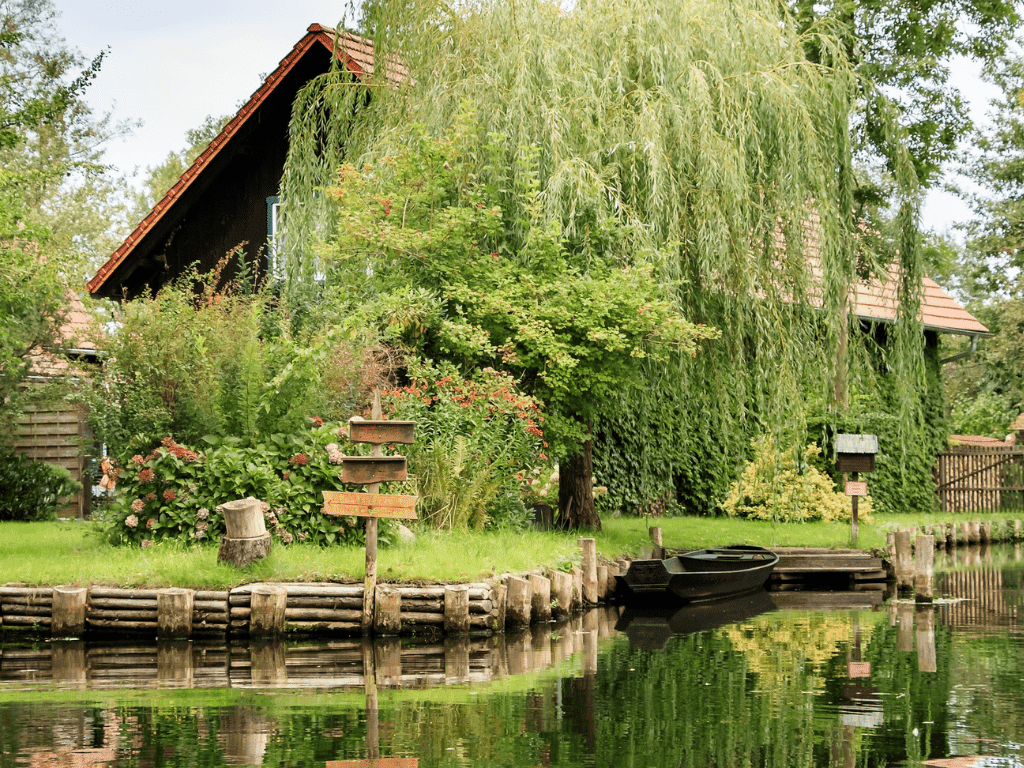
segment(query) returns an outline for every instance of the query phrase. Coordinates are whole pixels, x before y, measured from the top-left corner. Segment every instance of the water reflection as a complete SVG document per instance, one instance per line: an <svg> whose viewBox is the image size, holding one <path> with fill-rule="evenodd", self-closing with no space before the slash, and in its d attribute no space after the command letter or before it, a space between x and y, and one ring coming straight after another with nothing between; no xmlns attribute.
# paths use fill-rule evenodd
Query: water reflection
<svg viewBox="0 0 1024 768"><path fill-rule="evenodd" d="M977 565L938 577L939 605L919 607L908 601L881 601L881 595L785 593L755 595L714 610L647 614L603 609L559 625L548 625L508 637L465 637L427 644L395 639L379 642L212 644L179 642L150 647L102 647L78 641L2 649L0 656L0 766L295 765L338 768L432 768L436 766L605 766L609 768L758 765L766 768L918 765L971 754L999 758L1001 766L1024 765L1019 736L1024 730L1024 706L1019 693L1024 667L1022 568L1008 568L997 552L988 567L979 548ZM148 691L142 696L108 691L124 683Z"/></svg>

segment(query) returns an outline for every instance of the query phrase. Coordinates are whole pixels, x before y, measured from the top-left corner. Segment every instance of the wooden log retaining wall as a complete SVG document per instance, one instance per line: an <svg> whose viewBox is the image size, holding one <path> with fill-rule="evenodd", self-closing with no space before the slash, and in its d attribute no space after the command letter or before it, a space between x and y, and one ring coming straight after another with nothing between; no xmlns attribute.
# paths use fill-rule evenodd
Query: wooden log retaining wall
<svg viewBox="0 0 1024 768"><path fill-rule="evenodd" d="M607 602L614 591L614 575L620 572L620 563L607 563L587 579L580 568L568 574L548 570L522 574L504 574L500 579L459 585L382 584L377 587L390 595L390 600L381 599L374 620L374 635L397 634L435 636L465 632L503 632L507 621L510 626L541 624L570 615L590 605ZM272 586L285 591L283 632L362 636L363 585L334 583L285 583ZM172 590L129 589L95 586L88 589L85 608L85 634L138 633L156 635L163 627L188 625L185 620L159 616L160 595ZM216 635L272 635L281 631L260 614L254 622L253 591L271 585L247 584L228 591L194 591L189 636ZM53 623L53 587L30 587L10 584L0 587L0 628L21 628L47 631ZM255 610L267 610L267 600L260 600ZM588 591L597 601L584 600ZM593 578L598 571L603 579Z"/></svg>

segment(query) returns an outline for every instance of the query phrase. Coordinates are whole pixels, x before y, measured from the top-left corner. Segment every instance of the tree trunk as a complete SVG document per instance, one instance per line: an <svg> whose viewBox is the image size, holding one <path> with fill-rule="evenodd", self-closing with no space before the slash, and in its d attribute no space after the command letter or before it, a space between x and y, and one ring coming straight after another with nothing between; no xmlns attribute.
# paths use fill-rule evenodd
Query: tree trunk
<svg viewBox="0 0 1024 768"><path fill-rule="evenodd" d="M567 458L559 467L559 527L566 530L576 530L582 528L601 531L601 523L595 508L593 492L592 463L592 440L587 440L583 445L581 451Z"/></svg>

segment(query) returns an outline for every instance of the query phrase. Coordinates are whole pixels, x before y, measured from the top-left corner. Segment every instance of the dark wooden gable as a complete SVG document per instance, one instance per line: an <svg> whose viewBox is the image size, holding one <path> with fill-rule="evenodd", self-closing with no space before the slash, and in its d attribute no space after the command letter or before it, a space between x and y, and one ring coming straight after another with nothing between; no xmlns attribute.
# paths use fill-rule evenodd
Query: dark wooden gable
<svg viewBox="0 0 1024 768"><path fill-rule="evenodd" d="M307 33L172 188L106 262L87 285L92 295L128 299L147 290L156 290L196 263L201 272L213 268L228 251L242 245L251 259L256 259L261 272L267 269L268 210L266 198L277 195L287 150L288 123L294 98L303 85L329 69L336 39L334 30L312 24ZM357 76L372 66L372 49L366 40L343 32L338 42L339 58Z"/></svg>

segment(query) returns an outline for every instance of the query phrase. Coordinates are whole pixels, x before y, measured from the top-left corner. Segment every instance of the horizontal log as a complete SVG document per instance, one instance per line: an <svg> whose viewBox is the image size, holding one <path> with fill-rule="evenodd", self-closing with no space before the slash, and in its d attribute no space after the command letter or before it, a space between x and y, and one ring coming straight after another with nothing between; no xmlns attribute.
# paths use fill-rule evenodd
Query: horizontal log
<svg viewBox="0 0 1024 768"><path fill-rule="evenodd" d="M52 607L48 605L26 605L22 604L14 605L4 603L2 607L2 611L5 621L8 616L14 615L33 616L50 616L52 611Z"/></svg>
<svg viewBox="0 0 1024 768"><path fill-rule="evenodd" d="M52 605L52 598L48 596L44 598L38 597L16 597L4 596L0 602L0 606L47 606Z"/></svg>
<svg viewBox="0 0 1024 768"><path fill-rule="evenodd" d="M103 619L97 619L90 617L86 620L90 627L101 629L147 630L157 630L157 623L155 620L151 621L115 621Z"/></svg>
<svg viewBox="0 0 1024 768"><path fill-rule="evenodd" d="M286 621L324 621L335 622L360 621L363 611L347 609L337 610L310 608L296 608L286 607L285 612Z"/></svg>
<svg viewBox="0 0 1024 768"><path fill-rule="evenodd" d="M285 587L289 599L293 596L300 597L362 597L363 591L363 585L323 584L316 585L310 584L300 584L282 583L278 586ZM253 588L259 584L250 584L238 587L231 592L232 597L238 594L250 595Z"/></svg>
<svg viewBox="0 0 1024 768"><path fill-rule="evenodd" d="M141 610L137 611L121 609L92 609L87 614L88 619L113 620L151 620L156 621L157 615L157 610Z"/></svg>
<svg viewBox="0 0 1024 768"><path fill-rule="evenodd" d="M94 587L90 588L90 598L97 598L145 599L157 600L158 590L152 589L126 589L107 587Z"/></svg>
<svg viewBox="0 0 1024 768"><path fill-rule="evenodd" d="M196 611L204 611L214 613L226 613L229 607L226 599L224 600L194 600L192 608Z"/></svg>
<svg viewBox="0 0 1024 768"><path fill-rule="evenodd" d="M304 630L311 631L361 631L361 623L357 621L321 622L317 621L297 621L287 620L286 625L288 629Z"/></svg>
<svg viewBox="0 0 1024 768"><path fill-rule="evenodd" d="M90 610L106 609L157 610L157 599L136 599L93 597L89 602Z"/></svg>
<svg viewBox="0 0 1024 768"><path fill-rule="evenodd" d="M363 605L361 596L355 597L293 597L289 595L287 601L287 608L310 608L331 609L335 610L342 609L356 609L361 610Z"/></svg>
<svg viewBox="0 0 1024 768"><path fill-rule="evenodd" d="M244 606L248 607L251 603L251 594L247 593L243 593L235 594L233 593L229 595L228 602L229 606L233 607L236 606Z"/></svg>
<svg viewBox="0 0 1024 768"><path fill-rule="evenodd" d="M433 587L409 587L388 585L405 599L439 599L443 600L445 587L441 586ZM469 597L471 601L491 598L491 588L485 584L464 585L469 587Z"/></svg>
<svg viewBox="0 0 1024 768"><path fill-rule="evenodd" d="M38 624L48 626L51 624L51 618L48 616L32 616L10 615L3 615L3 625L9 625L30 626Z"/></svg>
<svg viewBox="0 0 1024 768"><path fill-rule="evenodd" d="M24 597L44 597L48 598L52 597L52 587L35 587L9 586L0 586L0 597L5 598L9 597L13 598Z"/></svg>
<svg viewBox="0 0 1024 768"><path fill-rule="evenodd" d="M194 594L195 605L202 601L222 601L227 602L230 593L227 591L215 591L197 590Z"/></svg>
<svg viewBox="0 0 1024 768"><path fill-rule="evenodd" d="M402 608L403 612L415 613L419 612L432 613L444 613L444 600L430 599L407 598L403 597L402 602ZM486 614L492 611L493 605L491 600L469 600L469 610L471 614Z"/></svg>

